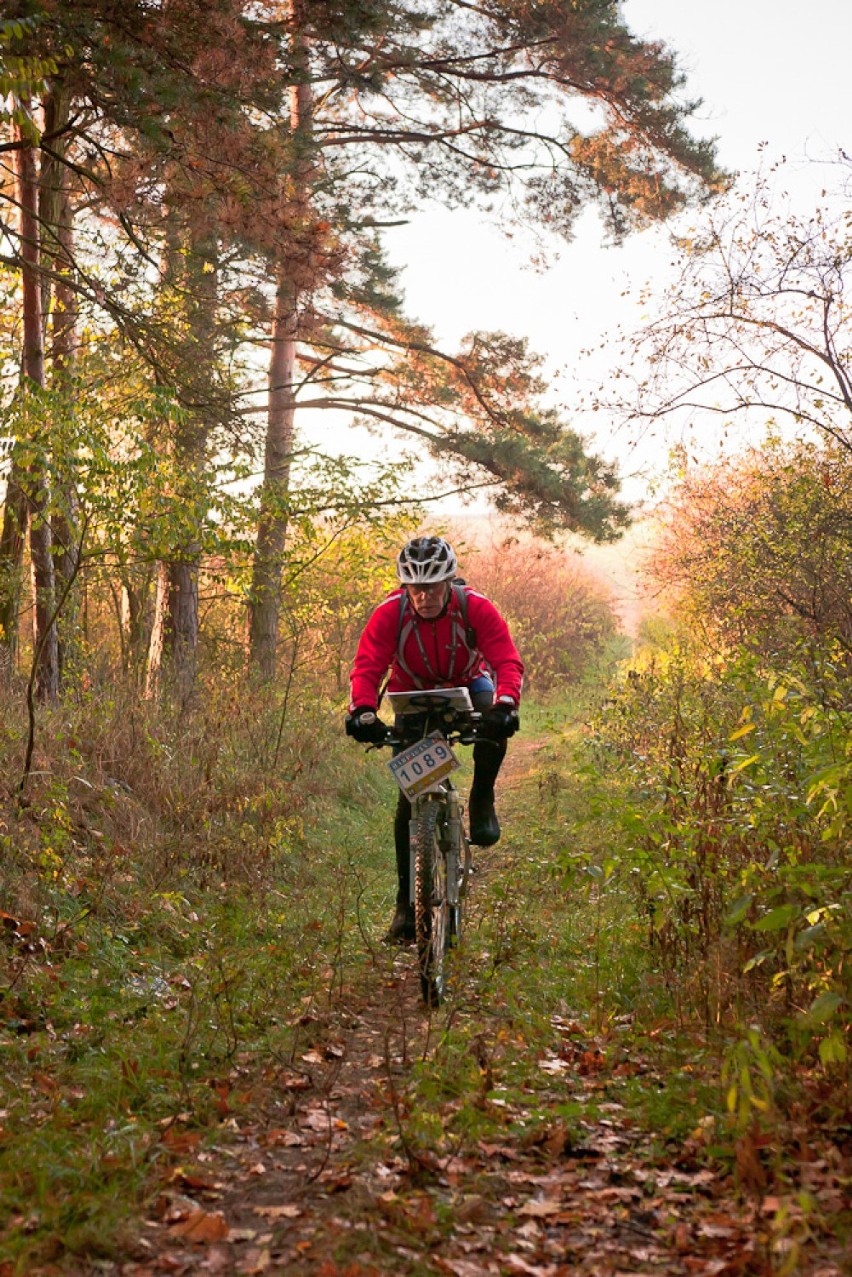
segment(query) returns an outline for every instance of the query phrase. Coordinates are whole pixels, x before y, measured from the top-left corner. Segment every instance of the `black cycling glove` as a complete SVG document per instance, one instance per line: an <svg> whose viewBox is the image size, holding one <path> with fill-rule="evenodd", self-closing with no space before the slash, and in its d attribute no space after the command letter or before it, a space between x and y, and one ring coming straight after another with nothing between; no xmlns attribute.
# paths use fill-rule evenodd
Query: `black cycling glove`
<svg viewBox="0 0 852 1277"><path fill-rule="evenodd" d="M520 725L518 711L514 704L507 702L498 702L484 712L480 721L477 734L482 738L498 741L503 740L513 735L518 729Z"/></svg>
<svg viewBox="0 0 852 1277"><path fill-rule="evenodd" d="M346 716L345 723L345 730L347 735L362 743L380 744L386 739L389 730L386 724L378 717L375 708L367 706L357 707Z"/></svg>

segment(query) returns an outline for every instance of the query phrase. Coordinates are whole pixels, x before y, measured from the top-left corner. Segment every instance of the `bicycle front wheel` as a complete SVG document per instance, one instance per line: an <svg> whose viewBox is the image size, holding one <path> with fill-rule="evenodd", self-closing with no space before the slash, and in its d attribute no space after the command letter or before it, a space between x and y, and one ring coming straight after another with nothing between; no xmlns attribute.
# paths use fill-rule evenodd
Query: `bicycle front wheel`
<svg viewBox="0 0 852 1277"><path fill-rule="evenodd" d="M447 888L446 864L440 845L442 806L434 800L423 804L412 828L412 846L414 863L415 929L422 998L428 1006L437 1006L442 1002L446 989L447 954L450 943L450 911Z"/></svg>

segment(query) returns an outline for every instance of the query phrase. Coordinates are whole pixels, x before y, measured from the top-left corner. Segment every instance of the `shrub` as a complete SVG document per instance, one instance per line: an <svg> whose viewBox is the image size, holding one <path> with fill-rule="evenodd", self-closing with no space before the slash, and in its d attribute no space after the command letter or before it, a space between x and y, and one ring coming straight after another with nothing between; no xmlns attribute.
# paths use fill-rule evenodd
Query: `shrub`
<svg viewBox="0 0 852 1277"><path fill-rule="evenodd" d="M574 556L544 544L508 541L491 548L467 551L465 558L465 577L472 586L483 591L505 615L527 668L527 687L535 693L550 693L581 682L619 632L619 622L609 590Z"/></svg>
<svg viewBox="0 0 852 1277"><path fill-rule="evenodd" d="M817 1049L825 1064L845 1060L849 1028L852 877L846 852L852 797L849 721L837 662L827 652L816 672L812 652L799 668L769 669L748 653L733 659L711 657L672 634L666 646L644 650L625 670L623 681L598 718L593 744L600 764L618 772L628 791L622 816L629 874L648 921L650 940L710 1020L731 1016L759 1019L782 1032L788 1044Z"/></svg>
<svg viewBox="0 0 852 1277"><path fill-rule="evenodd" d="M799 443L794 446L770 445L762 451L706 468L682 483L661 512L659 543L648 564L657 589L667 586L676 612L714 640L744 647L765 657L796 652L805 638L816 646L837 641L848 658L852 655L852 473L849 450L840 446Z"/></svg>

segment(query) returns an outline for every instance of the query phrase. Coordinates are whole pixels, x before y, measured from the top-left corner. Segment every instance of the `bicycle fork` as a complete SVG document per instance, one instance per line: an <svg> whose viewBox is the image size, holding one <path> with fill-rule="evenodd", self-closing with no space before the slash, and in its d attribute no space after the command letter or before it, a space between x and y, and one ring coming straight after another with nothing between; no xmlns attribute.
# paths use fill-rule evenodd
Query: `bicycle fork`
<svg viewBox="0 0 852 1277"><path fill-rule="evenodd" d="M445 855L447 867L447 885L448 903L453 910L458 908L463 891L463 882L461 873L460 854L463 844L463 834L459 794L453 789L447 793L447 818Z"/></svg>
<svg viewBox="0 0 852 1277"><path fill-rule="evenodd" d="M462 821L460 795L454 788L442 791L440 802L445 814L439 840L440 851L444 858L446 867L447 903L452 909L456 910L465 894L469 867ZM409 826L409 903L415 904L415 839L419 824L419 809L414 805ZM435 801L435 798L423 797L420 802Z"/></svg>

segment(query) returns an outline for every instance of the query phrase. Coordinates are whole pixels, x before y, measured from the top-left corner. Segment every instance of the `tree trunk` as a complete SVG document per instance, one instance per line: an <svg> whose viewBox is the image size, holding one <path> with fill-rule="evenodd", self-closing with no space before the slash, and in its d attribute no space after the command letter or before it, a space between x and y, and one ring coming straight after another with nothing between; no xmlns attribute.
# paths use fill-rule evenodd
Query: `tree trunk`
<svg viewBox="0 0 852 1277"><path fill-rule="evenodd" d="M49 491L46 466L36 451L29 463L26 487L30 514L30 543L34 596L34 657L36 664L35 692L38 699L51 700L58 696L59 686L58 646L55 619L55 579L51 532L48 513ZM38 185L35 153L31 140L17 129L18 195L21 214L21 239L23 318L22 396L24 405L44 388L45 380L43 323L39 274L40 232L38 209Z"/></svg>
<svg viewBox="0 0 852 1277"><path fill-rule="evenodd" d="M0 545L0 641L2 645L2 666L4 675L10 679L17 660L19 632L19 620L22 585L22 565L27 526L26 468L22 460L20 446L12 451L9 475L7 480Z"/></svg>
<svg viewBox="0 0 852 1277"><path fill-rule="evenodd" d="M54 386L68 397L69 411L73 402L73 380L77 359L79 309L71 277L73 258L73 213L67 168L52 157L42 168L40 187L41 222L43 235L42 256L52 258L53 273L56 277L51 314L51 355ZM51 522L58 589L65 594L65 601L57 623L59 668L61 681L79 653L80 600L78 592L70 587L79 570L81 553L80 534L80 501L74 475L67 469L59 475L56 494L58 498ZM46 131L54 133L68 117L67 95L56 93L50 97L45 123ZM42 287L43 305L48 301L49 288ZM54 146L60 156L64 149L58 141Z"/></svg>
<svg viewBox="0 0 852 1277"><path fill-rule="evenodd" d="M168 596L169 592L168 566L161 561L157 566L157 575L153 622L150 637L145 686L145 698L154 699L159 695L163 670L164 659L167 643Z"/></svg>
<svg viewBox="0 0 852 1277"><path fill-rule="evenodd" d="M198 511L198 520L203 518L204 501L200 492L206 464L208 431L204 413L204 397L213 383L218 275L218 246L207 237L197 236L190 244L188 253L171 250L165 280L181 291L189 337L183 357L192 361L190 382L197 405L180 420L173 435L172 448L176 480L172 495L176 504ZM146 696L152 697L169 686L185 704L191 695L197 672L196 658L199 635L199 577L202 527L198 524L185 533L182 542L174 545L172 558L158 565L157 587L146 678Z"/></svg>
<svg viewBox="0 0 852 1277"><path fill-rule="evenodd" d="M149 567L125 567L120 570L120 595L118 603L118 619L120 630L123 667L125 674L130 676L136 685L145 671L146 655L150 649L152 626L154 609L151 598L151 572Z"/></svg>
<svg viewBox="0 0 852 1277"><path fill-rule="evenodd" d="M41 150L38 178L39 259L41 263L61 272L70 263L70 259L64 259L61 232L63 218L69 215L67 192L69 174L63 158L66 150L63 130L68 121L70 109L70 96L58 82L52 86L43 103L44 133L51 137L50 149ZM40 283L42 323L46 334L51 308L52 278L48 270L43 270Z"/></svg>
<svg viewBox="0 0 852 1277"><path fill-rule="evenodd" d="M296 406L295 385L299 298L297 278L305 275L304 262L300 261L298 226L308 224L311 171L310 145L313 102L308 74L308 56L300 0L289 0L288 11L292 30L291 49L295 82L290 89L290 124L296 147L297 159L293 175L296 234L289 261L283 262L279 271L271 343L266 444L258 530L253 563L249 623L249 658L254 669L265 682L274 678L281 608L281 578L288 525L286 503L289 486Z"/></svg>
<svg viewBox="0 0 852 1277"><path fill-rule="evenodd" d="M195 563L162 563L158 564L156 596L145 688L145 696L151 700L164 690L164 683L184 704L190 699L195 685L198 626L198 569Z"/></svg>
<svg viewBox="0 0 852 1277"><path fill-rule="evenodd" d="M281 573L287 533L286 499L289 487L295 412L294 380L296 363L297 303L296 292L287 278L281 278L277 291L269 376L268 414L263 481L258 530L252 573L250 616L250 661L264 681L274 677L281 605Z"/></svg>

